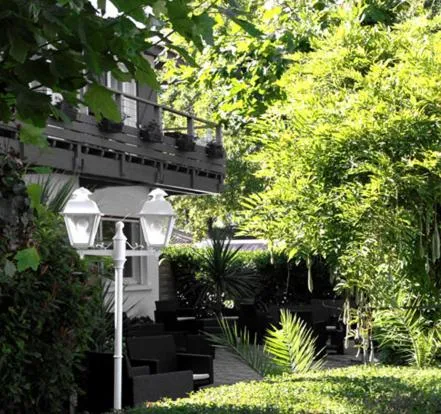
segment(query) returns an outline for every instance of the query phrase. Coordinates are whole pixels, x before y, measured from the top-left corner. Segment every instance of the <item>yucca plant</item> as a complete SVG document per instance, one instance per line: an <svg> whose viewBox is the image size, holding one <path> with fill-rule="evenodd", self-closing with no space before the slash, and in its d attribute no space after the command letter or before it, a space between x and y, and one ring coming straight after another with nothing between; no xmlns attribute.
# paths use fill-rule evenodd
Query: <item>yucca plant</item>
<svg viewBox="0 0 441 414"><path fill-rule="evenodd" d="M94 330L91 336L91 350L98 352L107 352L113 350L115 330L114 321L114 294L110 291L111 285L111 279L104 276L98 276L97 282L100 286L98 296L95 298L97 306L95 314L94 326ZM127 297L124 297L123 302L123 306L126 312L130 312L137 304L137 302L127 307Z"/></svg>
<svg viewBox="0 0 441 414"><path fill-rule="evenodd" d="M42 175L38 178L36 183L30 184L28 188L34 204L44 205L46 209L52 212L57 213L61 212L76 186L76 181L75 177L70 177L61 183L54 175L49 174L47 175Z"/></svg>
<svg viewBox="0 0 441 414"><path fill-rule="evenodd" d="M196 250L196 254L199 258L201 269L197 276L199 284L199 302L209 298L215 312L219 318L222 314L222 308L224 300L231 300L249 297L254 294L258 283L257 273L249 269L244 269L239 265L238 254L240 248L233 249L230 245L230 241L224 232L214 232L212 238L212 244L208 248Z"/></svg>
<svg viewBox="0 0 441 414"><path fill-rule="evenodd" d="M316 339L311 329L296 315L291 313L285 309L280 310L280 327L273 326L267 330L267 335L265 338L265 351L272 356L273 362L285 370L301 373L321 368L324 362L324 358L317 358L316 345Z"/></svg>
<svg viewBox="0 0 441 414"><path fill-rule="evenodd" d="M91 337L91 351L102 352L110 351L113 349L114 327L114 317L113 313L114 305L114 299L113 295L110 295L110 290L111 282L100 276L97 281L100 286L97 299L97 306L94 323L95 324L93 334Z"/></svg>

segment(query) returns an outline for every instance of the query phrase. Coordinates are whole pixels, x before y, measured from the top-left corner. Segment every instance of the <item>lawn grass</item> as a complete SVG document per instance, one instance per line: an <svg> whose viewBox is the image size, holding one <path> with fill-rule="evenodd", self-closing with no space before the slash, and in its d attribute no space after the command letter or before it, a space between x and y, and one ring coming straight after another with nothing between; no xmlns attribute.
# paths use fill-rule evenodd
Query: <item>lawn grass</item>
<svg viewBox="0 0 441 414"><path fill-rule="evenodd" d="M128 410L128 414L175 414L207 414L230 413L250 414L273 413L346 413L350 414L365 413L419 413L424 414L441 413L441 369L429 369L421 370L404 367L369 367L357 366L348 368L328 370L299 375L287 375L267 378L260 382L244 382L229 386L210 388L193 394L188 398L172 401L168 400L152 404L147 407Z"/></svg>

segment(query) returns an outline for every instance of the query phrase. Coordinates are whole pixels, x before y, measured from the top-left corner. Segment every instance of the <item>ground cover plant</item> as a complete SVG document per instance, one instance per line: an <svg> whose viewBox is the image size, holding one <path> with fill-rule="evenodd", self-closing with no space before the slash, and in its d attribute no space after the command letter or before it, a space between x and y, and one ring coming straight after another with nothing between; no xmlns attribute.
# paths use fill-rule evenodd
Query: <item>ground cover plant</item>
<svg viewBox="0 0 441 414"><path fill-rule="evenodd" d="M138 408L128 411L128 414L146 414L150 413L161 414L220 414L229 413L252 414L277 413L284 414L306 413L359 414L415 413L423 414L439 412L441 407L441 369L427 369L419 370L411 368L385 367L358 367L330 370L305 374L287 374L266 379L260 382L239 383L231 386L223 386L204 390L184 399L149 404L147 408Z"/></svg>

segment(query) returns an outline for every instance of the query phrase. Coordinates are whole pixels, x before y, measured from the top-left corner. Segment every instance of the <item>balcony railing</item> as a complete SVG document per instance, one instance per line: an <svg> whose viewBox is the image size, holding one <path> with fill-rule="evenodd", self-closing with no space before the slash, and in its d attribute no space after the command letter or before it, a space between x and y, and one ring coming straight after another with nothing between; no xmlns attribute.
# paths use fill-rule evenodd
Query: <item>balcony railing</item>
<svg viewBox="0 0 441 414"><path fill-rule="evenodd" d="M115 99L120 110L123 114L122 101L122 96L138 103L138 113L142 113L142 107L145 106L153 108L154 117L153 118L160 126L164 133L176 131L180 132L184 132L188 135L197 137L196 130L215 130L215 136L214 141L218 144L222 145L222 126L213 122L159 103L137 96L125 93L115 89L107 88L114 93ZM163 116L164 112L172 114L179 118L185 118L186 124L182 126L168 127L163 124ZM202 141L206 141L203 137L199 137ZM198 122L201 125L197 125Z"/></svg>
<svg viewBox="0 0 441 414"><path fill-rule="evenodd" d="M163 135L162 140L158 142L150 142L140 139L140 128L122 124L120 131L114 133L104 132L98 125L94 117L82 111L74 115L71 123L64 123L51 118L45 131L50 146L45 150L18 142L15 126L0 126L0 147L2 151L10 147L14 148L32 164L49 166L55 169L106 182L158 185L167 186L184 191L200 193L221 191L225 172L225 158L210 157L202 139L197 139L194 148L188 152L178 148L173 132L182 132L192 137L203 131L214 131L214 143L222 144L222 130L220 126L212 122L141 97L128 94L112 89L116 101L120 106L123 96L137 103L137 114L144 115L136 120L139 127L153 120L158 124ZM169 113L175 118L172 126L164 125L163 118L164 113Z"/></svg>

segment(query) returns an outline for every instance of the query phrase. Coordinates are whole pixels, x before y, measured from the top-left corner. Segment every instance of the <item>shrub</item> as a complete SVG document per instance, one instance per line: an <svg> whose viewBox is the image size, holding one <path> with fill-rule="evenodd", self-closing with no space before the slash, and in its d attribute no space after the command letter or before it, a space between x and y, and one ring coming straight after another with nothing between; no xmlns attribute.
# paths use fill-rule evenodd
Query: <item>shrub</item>
<svg viewBox="0 0 441 414"><path fill-rule="evenodd" d="M282 414L305 413L340 413L357 414L418 413L423 414L440 412L441 390L439 386L441 379L441 370L437 369L416 370L411 368L367 367L358 366L348 368L314 372L306 374L287 374L276 377L271 377L260 382L244 382L233 385L207 389L194 394L189 398L172 401L168 400L154 404L149 404L149 408L138 408L127 411L131 414L153 413L158 414L215 414L232 413L249 414L278 413Z"/></svg>
<svg viewBox="0 0 441 414"><path fill-rule="evenodd" d="M30 223L12 222L9 230L13 231L9 240L16 240L12 246L2 242L3 255L0 270L0 413L43 413L48 414L65 412L68 399L78 388L76 384L76 374L79 370L83 353L88 347L94 318L98 285L91 283L77 254L69 245L61 217L39 206L38 212ZM8 194L4 189L12 188L11 206L18 199L19 211L24 211L26 219L32 216L21 175L23 171L21 161L9 158L7 162L11 173L2 179L0 194ZM31 246L39 257L39 263L18 263L15 253L17 246L21 248Z"/></svg>
<svg viewBox="0 0 441 414"><path fill-rule="evenodd" d="M7 254L11 255L19 249L27 246L32 228L33 220L33 215L25 184L21 178L24 173L24 166L21 160L13 153L0 155L0 259L0 265L6 258Z"/></svg>
<svg viewBox="0 0 441 414"><path fill-rule="evenodd" d="M413 303L411 308L400 308L378 311L376 314L376 321L377 328L374 336L379 341L380 349L390 349L394 351L395 358L401 358L406 363L421 368L433 366L439 363L439 357L441 350L441 326L438 320L437 323L429 321L421 315L419 307L419 301Z"/></svg>
<svg viewBox="0 0 441 414"><path fill-rule="evenodd" d="M324 298L333 296L332 286L329 279L329 272L322 259L317 258L313 261L312 270L314 281L314 290L312 295L307 289L307 268L305 262L293 263L288 263L286 255L281 253L272 254L267 251L242 251L237 253L237 265L241 267L246 271L252 270L258 272L260 285L256 295L256 301L265 305L274 304L279 305L296 301L306 302L313 297ZM199 286L195 278L201 267L200 256L193 247L172 246L163 251L163 257L170 262L176 281L177 295L182 305L195 307L199 313L203 314L208 305L204 302L198 303L197 299Z"/></svg>
<svg viewBox="0 0 441 414"><path fill-rule="evenodd" d="M36 271L30 269L16 273L11 277L1 274L0 288L2 292L5 305L0 313L0 406L9 413L58 413L66 411L63 405L77 388L75 375L80 366L83 353L88 348L94 312L95 285L90 283L84 273L78 272L81 268L77 254L68 245L64 232L64 225L57 216L49 213L43 217L38 217L33 235L42 262Z"/></svg>

